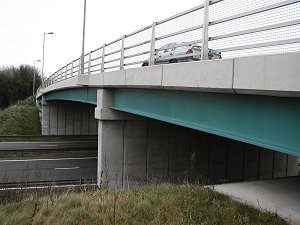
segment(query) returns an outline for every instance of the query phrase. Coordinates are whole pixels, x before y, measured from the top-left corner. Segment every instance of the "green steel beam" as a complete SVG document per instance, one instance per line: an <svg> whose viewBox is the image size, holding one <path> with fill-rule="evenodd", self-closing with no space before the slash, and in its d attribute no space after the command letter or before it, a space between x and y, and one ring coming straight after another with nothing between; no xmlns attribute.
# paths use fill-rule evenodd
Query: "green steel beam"
<svg viewBox="0 0 300 225"><path fill-rule="evenodd" d="M87 103L95 105L97 104L97 89L95 88L75 88L71 89L68 89L60 90L52 92L45 94L45 100L48 101L61 100L70 101L74 101L78 102Z"/></svg>
<svg viewBox="0 0 300 225"><path fill-rule="evenodd" d="M289 98L249 95L225 94L196 92L180 91L157 90L137 89L117 89L114 93L114 104L112 109L118 110L155 119L190 128L214 134L281 152L286 153L300 157L300 98Z"/></svg>

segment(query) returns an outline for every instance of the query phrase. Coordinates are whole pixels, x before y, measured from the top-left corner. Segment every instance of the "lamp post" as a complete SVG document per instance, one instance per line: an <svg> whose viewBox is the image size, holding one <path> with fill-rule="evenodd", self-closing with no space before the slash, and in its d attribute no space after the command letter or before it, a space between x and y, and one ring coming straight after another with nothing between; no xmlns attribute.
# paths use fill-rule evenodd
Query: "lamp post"
<svg viewBox="0 0 300 225"><path fill-rule="evenodd" d="M44 87L44 59L45 45L45 38L46 34L55 34L52 32L47 32L49 33L44 32L43 41L43 51L42 66L42 87Z"/></svg>
<svg viewBox="0 0 300 225"><path fill-rule="evenodd" d="M34 97L35 93L35 78L36 74L35 76L36 71L35 66L35 62L41 62L41 60L34 60L34 68L33 81L33 90L32 94Z"/></svg>
<svg viewBox="0 0 300 225"><path fill-rule="evenodd" d="M83 74L84 74L84 53L85 37L85 28L86 12L86 0L84 0L84 11L83 26L83 32L82 47L81 59L80 68L80 73Z"/></svg>

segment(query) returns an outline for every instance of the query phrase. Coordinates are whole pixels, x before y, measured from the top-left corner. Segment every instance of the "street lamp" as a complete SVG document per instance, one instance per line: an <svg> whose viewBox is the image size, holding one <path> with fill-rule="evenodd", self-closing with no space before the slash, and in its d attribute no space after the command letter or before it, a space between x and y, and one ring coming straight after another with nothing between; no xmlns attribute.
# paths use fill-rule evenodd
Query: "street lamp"
<svg viewBox="0 0 300 225"><path fill-rule="evenodd" d="M35 62L41 62L41 60L34 60L34 69L33 82L33 94L32 94L34 97L35 93L35 75L36 71L35 66Z"/></svg>
<svg viewBox="0 0 300 225"><path fill-rule="evenodd" d="M44 87L44 56L45 42L45 38L46 34L55 34L52 32L45 33L44 31L43 42L43 51L42 66L42 87Z"/></svg>
<svg viewBox="0 0 300 225"><path fill-rule="evenodd" d="M80 66L81 64L80 73L83 74L84 74L84 53L85 37L85 28L86 12L86 0L84 0L84 11L83 26L83 33L82 46L81 61Z"/></svg>

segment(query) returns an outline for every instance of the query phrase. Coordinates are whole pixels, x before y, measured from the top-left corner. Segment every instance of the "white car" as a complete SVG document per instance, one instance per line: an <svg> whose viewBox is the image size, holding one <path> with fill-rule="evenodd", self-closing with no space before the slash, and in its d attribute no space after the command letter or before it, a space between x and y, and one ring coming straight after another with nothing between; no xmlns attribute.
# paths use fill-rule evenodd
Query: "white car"
<svg viewBox="0 0 300 225"><path fill-rule="evenodd" d="M201 59L201 46L197 45L192 45L188 43L182 42L174 42L162 46L161 48L155 50L154 55L154 64L159 64L174 63L181 62L196 61ZM209 59L221 59L221 53L211 49L209 49ZM150 65L148 60L143 62L142 67Z"/></svg>

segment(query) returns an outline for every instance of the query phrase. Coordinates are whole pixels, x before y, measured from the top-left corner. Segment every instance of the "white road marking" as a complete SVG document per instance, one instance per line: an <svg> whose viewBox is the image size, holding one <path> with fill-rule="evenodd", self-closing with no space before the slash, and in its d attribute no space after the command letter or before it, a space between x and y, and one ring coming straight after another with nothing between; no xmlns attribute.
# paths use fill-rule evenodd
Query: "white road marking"
<svg viewBox="0 0 300 225"><path fill-rule="evenodd" d="M49 144L42 144L44 145L40 145L40 147L58 147L58 145L52 144L53 145Z"/></svg>
<svg viewBox="0 0 300 225"><path fill-rule="evenodd" d="M10 160L0 160L0 164L2 162L24 162L39 161L55 161L70 160L80 160L93 159L97 159L97 157L87 157L83 158L63 158L47 159L26 159L22 160L24 159L16 160L18 159Z"/></svg>
<svg viewBox="0 0 300 225"><path fill-rule="evenodd" d="M67 168L53 168L56 170L69 170L78 169L81 167L71 167Z"/></svg>

